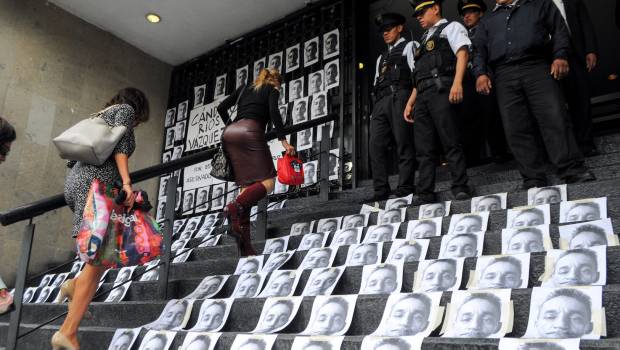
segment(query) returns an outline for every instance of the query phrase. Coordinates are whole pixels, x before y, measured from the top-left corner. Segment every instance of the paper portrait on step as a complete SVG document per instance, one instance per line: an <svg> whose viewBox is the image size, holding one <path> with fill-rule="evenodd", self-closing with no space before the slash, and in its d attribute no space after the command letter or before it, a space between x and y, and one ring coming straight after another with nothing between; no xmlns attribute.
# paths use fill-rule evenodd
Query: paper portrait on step
<svg viewBox="0 0 620 350"><path fill-rule="evenodd" d="M383 210L378 213L377 224L388 224L399 223L405 221L406 217L406 208L399 208L397 209L389 209Z"/></svg>
<svg viewBox="0 0 620 350"><path fill-rule="evenodd" d="M471 203L471 213L485 212L499 210L507 208L507 193L499 193L495 194L487 195L472 198Z"/></svg>
<svg viewBox="0 0 620 350"><path fill-rule="evenodd" d="M159 198L158 200L156 216L156 220L157 222L161 222L165 220L166 198Z"/></svg>
<svg viewBox="0 0 620 350"><path fill-rule="evenodd" d="M351 228L339 230L334 233L332 240L329 247L336 248L342 246L346 246L361 243L361 239L363 230L363 227L358 227L354 228Z"/></svg>
<svg viewBox="0 0 620 350"><path fill-rule="evenodd" d="M199 107L203 105L205 101L206 93L206 84L202 84L202 85L194 87L194 99L193 108Z"/></svg>
<svg viewBox="0 0 620 350"><path fill-rule="evenodd" d="M593 221L607 218L607 197L601 197L599 198L595 198L578 200L567 202L562 202L560 205L560 223L568 223L588 221Z"/></svg>
<svg viewBox="0 0 620 350"><path fill-rule="evenodd" d="M125 298L126 294L130 287L132 282L127 282L127 283L120 285L116 284L114 285L115 289L112 289L108 295L105 300L105 302L116 303L120 302Z"/></svg>
<svg viewBox="0 0 620 350"><path fill-rule="evenodd" d="M271 350L277 338L277 334L237 334L229 350L244 350L248 349L253 350Z"/></svg>
<svg viewBox="0 0 620 350"><path fill-rule="evenodd" d="M304 85L304 80L305 80L303 76L302 76L294 80L291 80L288 84L288 102L294 102L304 97L305 96ZM294 117L293 115L293 120L295 120ZM307 105L307 100L306 103Z"/></svg>
<svg viewBox="0 0 620 350"><path fill-rule="evenodd" d="M323 59L325 60L336 56L339 54L340 44L339 32L338 28L323 34Z"/></svg>
<svg viewBox="0 0 620 350"><path fill-rule="evenodd" d="M336 180L339 178L340 160L340 150L338 149L332 149L329 153L329 180Z"/></svg>
<svg viewBox="0 0 620 350"><path fill-rule="evenodd" d="M536 188L532 188L528 189L528 204L532 206L547 204L557 204L568 200L567 191L567 184L551 186Z"/></svg>
<svg viewBox="0 0 620 350"><path fill-rule="evenodd" d="M580 339L530 339L508 338L501 338L499 342L498 349L507 350L579 350Z"/></svg>
<svg viewBox="0 0 620 350"><path fill-rule="evenodd" d="M190 332L219 332L224 326L229 315L230 310L233 303L234 299L230 298L231 299L210 299L204 300L201 306L198 318L195 325L190 330Z"/></svg>
<svg viewBox="0 0 620 350"><path fill-rule="evenodd" d="M492 289L520 289L528 287L529 277L530 253L521 253L523 254L507 255L483 256L477 259L475 270L470 272L470 284L466 287L471 290Z"/></svg>
<svg viewBox="0 0 620 350"><path fill-rule="evenodd" d="M457 235L469 233L485 232L487 229L488 219L490 214L487 210L487 212L472 213L464 214L456 214L452 215L448 232L448 235Z"/></svg>
<svg viewBox="0 0 620 350"><path fill-rule="evenodd" d="M238 276L237 282L234 290L230 298L251 298L256 297L262 288L262 287L267 275L266 273L249 273L247 274L243 274Z"/></svg>
<svg viewBox="0 0 620 350"><path fill-rule="evenodd" d="M342 222L341 228L344 229L363 227L368 226L370 214L366 213L367 214L354 214L346 216L343 217Z"/></svg>
<svg viewBox="0 0 620 350"><path fill-rule="evenodd" d="M294 125L309 121L308 114L308 97L297 98L293 103L293 108L291 116L292 117L292 121Z"/></svg>
<svg viewBox="0 0 620 350"><path fill-rule="evenodd" d="M394 264L401 263L409 263L424 260L427 254L428 248L430 241L425 239L419 240L395 239L392 243L386 262Z"/></svg>
<svg viewBox="0 0 620 350"><path fill-rule="evenodd" d="M188 240L184 240L178 239L172 242L171 248L171 252L178 253L176 252L180 252L184 249L188 242Z"/></svg>
<svg viewBox="0 0 620 350"><path fill-rule="evenodd" d="M577 286L606 285L607 279L607 259L606 254L607 250L605 246L595 246L590 248L581 248L570 250L551 250L547 252L545 260L545 274L541 277L542 281L541 286L546 287L564 287Z"/></svg>
<svg viewBox="0 0 620 350"><path fill-rule="evenodd" d="M281 237L275 238L265 240L265 243L264 247L263 254L268 255L277 253L281 253L287 250L288 246L289 236L285 236Z"/></svg>
<svg viewBox="0 0 620 350"><path fill-rule="evenodd" d="M64 282L67 278L69 274L70 273L59 273L50 284L51 287L55 288L59 288Z"/></svg>
<svg viewBox="0 0 620 350"><path fill-rule="evenodd" d="M46 274L42 279L39 284L39 287L44 287L49 286L54 279L56 275L54 274Z"/></svg>
<svg viewBox="0 0 620 350"><path fill-rule="evenodd" d="M269 255L269 257L261 271L264 273L269 273L279 269L288 262L293 255L294 255L295 251L286 251L288 252L277 253Z"/></svg>
<svg viewBox="0 0 620 350"><path fill-rule="evenodd" d="M483 250L484 238L485 232L477 232L475 233L467 233L455 235L447 235L442 237L441 246L439 257L442 258L462 258L482 256Z"/></svg>
<svg viewBox="0 0 620 350"><path fill-rule="evenodd" d="M300 67L300 44L296 44L286 49L286 73L289 73L296 70Z"/></svg>
<svg viewBox="0 0 620 350"><path fill-rule="evenodd" d="M400 223L392 223L390 224L385 224L369 226L366 231L363 242L364 243L386 242L393 241L396 237L399 231Z"/></svg>
<svg viewBox="0 0 620 350"><path fill-rule="evenodd" d="M376 336L391 337L407 337L411 336L428 337L441 322L443 314L443 309L440 304L442 293L438 292L436 293L394 293L390 295L385 305L380 325L372 335Z"/></svg>
<svg viewBox="0 0 620 350"><path fill-rule="evenodd" d="M410 350L421 350L422 348L423 337L412 336L398 337L382 337L369 335L363 338L360 350L381 350L385 349Z"/></svg>
<svg viewBox="0 0 620 350"><path fill-rule="evenodd" d="M365 243L350 245L348 248L347 258L345 266L361 266L365 265L381 263L383 246L383 242L379 243Z"/></svg>
<svg viewBox="0 0 620 350"><path fill-rule="evenodd" d="M403 271L403 263L392 264L386 263L385 264L365 265L363 268L362 278L358 294L384 294L399 293L402 287Z"/></svg>
<svg viewBox="0 0 620 350"><path fill-rule="evenodd" d="M141 328L127 329L119 329L115 330L115 332L108 348L108 350L112 350L131 349L136 340L139 335Z"/></svg>
<svg viewBox="0 0 620 350"><path fill-rule="evenodd" d="M217 76L215 81L214 96L214 100L216 100L226 96L226 83L227 77L226 73L221 75Z"/></svg>
<svg viewBox="0 0 620 350"><path fill-rule="evenodd" d="M184 145L179 145L181 146L175 146L172 153L171 160L176 160L181 158L184 149Z"/></svg>
<svg viewBox="0 0 620 350"><path fill-rule="evenodd" d="M251 333L275 333L282 330L288 326L295 316L304 297L273 297L265 300L259 320L255 328Z"/></svg>
<svg viewBox="0 0 620 350"><path fill-rule="evenodd" d="M167 191L168 183L170 180L170 176L164 176L160 177L159 187L158 198L165 198L167 195Z"/></svg>
<svg viewBox="0 0 620 350"><path fill-rule="evenodd" d="M381 210L378 205L378 202L374 202L375 206L372 206L367 204L363 204L361 208L359 213L362 214L369 214L381 211Z"/></svg>
<svg viewBox="0 0 620 350"><path fill-rule="evenodd" d="M325 248L315 248L308 250L299 268L300 269L312 269L323 268L327 267L332 266L334 260L336 255L337 250L327 247Z"/></svg>
<svg viewBox="0 0 620 350"><path fill-rule="evenodd" d="M222 333L211 333L187 332L182 345L178 350L211 350L215 349L215 347Z"/></svg>
<svg viewBox="0 0 620 350"><path fill-rule="evenodd" d="M194 189L195 190L191 190L183 192L182 209L182 215L189 215L193 213L194 212L195 196L196 190Z"/></svg>
<svg viewBox="0 0 620 350"><path fill-rule="evenodd" d="M174 263L183 263L187 261L193 251L193 248L187 248L178 251L173 254L174 257L172 261Z"/></svg>
<svg viewBox="0 0 620 350"><path fill-rule="evenodd" d="M143 339L138 350L151 350L155 349L160 350L169 350L173 342L177 332L167 331L161 331L151 330L146 333Z"/></svg>
<svg viewBox="0 0 620 350"><path fill-rule="evenodd" d="M159 269L158 265L160 261L161 260L157 259L151 261L145 265L144 264L145 268L144 272L140 277L140 281L144 282L157 281L159 277Z"/></svg>
<svg viewBox="0 0 620 350"><path fill-rule="evenodd" d="M551 224L550 207L549 203L544 205L513 208L507 210L507 217L506 228L516 228L542 225L547 224Z"/></svg>
<svg viewBox="0 0 620 350"><path fill-rule="evenodd" d="M257 273L262 269L264 260L264 255L258 255L256 256L252 256L244 257L240 258L235 271L234 275L244 274L249 273Z"/></svg>
<svg viewBox="0 0 620 350"><path fill-rule="evenodd" d="M386 202L385 206L385 210L389 210L396 209L405 208L411 204L413 196L413 194L411 194L405 197L404 197L389 199Z"/></svg>
<svg viewBox="0 0 620 350"><path fill-rule="evenodd" d="M304 50L303 54L304 60L304 67L308 67L318 62L319 60L319 36L308 40L304 42Z"/></svg>
<svg viewBox="0 0 620 350"><path fill-rule="evenodd" d="M331 218L323 218L313 222L314 225L312 227L314 232L321 232L334 233L340 226L342 222L342 217L333 217Z"/></svg>
<svg viewBox="0 0 620 350"><path fill-rule="evenodd" d="M244 85L248 83L248 72L249 66L245 66L241 67L236 70L236 80L235 89L237 89Z"/></svg>
<svg viewBox="0 0 620 350"><path fill-rule="evenodd" d="M335 59L325 64L324 68L325 74L325 89L328 90L339 86L340 73L339 66L339 60Z"/></svg>
<svg viewBox="0 0 620 350"><path fill-rule="evenodd" d="M260 59L255 61L253 67L253 76L252 81L253 81L257 79L262 69L266 68L266 57L265 59L264 57Z"/></svg>
<svg viewBox="0 0 620 350"><path fill-rule="evenodd" d="M345 336L336 337L332 336L296 336L292 344L291 349L306 350L336 350L341 349L342 344Z"/></svg>
<svg viewBox="0 0 620 350"><path fill-rule="evenodd" d="M549 231L549 225L541 225L539 226L535 226L519 228L505 229L502 230L502 254L510 254L531 253L547 251L553 249L553 247Z"/></svg>
<svg viewBox="0 0 620 350"><path fill-rule="evenodd" d="M319 70L308 75L308 95L310 96L321 93L324 91L324 74L323 70Z"/></svg>
<svg viewBox="0 0 620 350"><path fill-rule="evenodd" d="M165 118L165 122L164 127L170 127L174 125L176 117L176 107L175 107L167 110Z"/></svg>
<svg viewBox="0 0 620 350"><path fill-rule="evenodd" d="M183 228L183 227L188 220L189 219L175 219L173 225L173 235L176 235L180 234Z"/></svg>
<svg viewBox="0 0 620 350"><path fill-rule="evenodd" d="M310 186L316 184L318 180L318 160L314 160L303 164L304 172L304 183L300 186L303 187L301 188Z"/></svg>
<svg viewBox="0 0 620 350"><path fill-rule="evenodd" d="M325 92L320 92L312 94L310 113L311 119L315 119L326 116L328 113L327 100L327 96Z"/></svg>
<svg viewBox="0 0 620 350"><path fill-rule="evenodd" d="M568 250L566 249L587 248L600 245L613 246L618 245L618 238L614 234L611 219L610 218L587 222L568 225L559 225L560 240L559 243L561 249Z"/></svg>
<svg viewBox="0 0 620 350"><path fill-rule="evenodd" d="M435 218L426 219L418 220L412 220L407 223L407 233L406 238L410 240L413 239L424 239L433 237L437 237L441 236L442 224L443 217L437 217Z"/></svg>
<svg viewBox="0 0 620 350"><path fill-rule="evenodd" d="M283 52L281 51L272 54L268 56L268 68L276 69L279 73L283 74L283 69L282 71L283 65Z"/></svg>
<svg viewBox="0 0 620 350"><path fill-rule="evenodd" d="M170 161L172 157L172 151L167 151L169 152L164 152L162 155L162 164Z"/></svg>
<svg viewBox="0 0 620 350"><path fill-rule="evenodd" d="M456 291L452 292L450 303L447 309L446 318L444 322L445 326L445 332L444 337L465 338L502 338L507 333L511 332L513 320L512 303L510 299L511 293L511 289L496 289L498 290L473 291ZM484 320L479 323L478 320Z"/></svg>
<svg viewBox="0 0 620 350"><path fill-rule="evenodd" d="M605 334L606 327L604 312L602 308L602 286L592 286L590 287L569 287L559 288L537 287L532 288L528 325L527 330L523 338L538 338L561 339L571 338L592 339L598 339Z"/></svg>
<svg viewBox="0 0 620 350"><path fill-rule="evenodd" d="M297 270L276 270L270 274L269 279L265 287L259 295L260 298L275 297L285 297L292 296L295 291L302 273Z"/></svg>
<svg viewBox="0 0 620 350"><path fill-rule="evenodd" d="M220 291L228 280L230 276L226 275L214 275L205 277L191 293L182 299L207 299L212 298L220 292Z"/></svg>
<svg viewBox="0 0 620 350"><path fill-rule="evenodd" d="M117 285L129 280L131 280L131 278L136 267L137 266L127 266L129 267L124 267L120 269L114 281L114 285Z"/></svg>
<svg viewBox="0 0 620 350"><path fill-rule="evenodd" d="M344 271L344 267L326 267L328 268L313 269L302 293L303 297L304 296L331 295Z"/></svg>
<svg viewBox="0 0 620 350"><path fill-rule="evenodd" d="M192 231L183 231L179 236L178 240L187 241L188 241L193 238L195 232L197 232L194 230L190 230Z"/></svg>
<svg viewBox="0 0 620 350"><path fill-rule="evenodd" d="M39 288L40 290L38 295L35 300L34 303L44 303L48 301L49 298L50 300L50 295L54 293L54 287L48 286L41 288L40 286Z"/></svg>
<svg viewBox="0 0 620 350"><path fill-rule="evenodd" d="M445 202L434 203L421 205L419 209L418 219L426 219L438 217L449 216L450 211L451 203L450 201L443 201Z"/></svg>
<svg viewBox="0 0 620 350"><path fill-rule="evenodd" d="M311 231L311 223L305 222L303 223L294 223L291 227L290 234L291 236L307 234Z"/></svg>
<svg viewBox="0 0 620 350"><path fill-rule="evenodd" d="M185 100L178 105L177 110L177 122L179 122L186 119L188 115L188 108L189 100Z"/></svg>
<svg viewBox="0 0 620 350"><path fill-rule="evenodd" d="M219 221L217 213L212 213L207 215L206 214L204 221L200 227L198 232L197 237L201 237L205 236L212 231L210 230L213 229Z"/></svg>
<svg viewBox="0 0 620 350"><path fill-rule="evenodd" d="M217 234L219 235L211 235L207 237L203 238L201 238L202 240L198 247L204 248L205 247L212 247L216 246L221 238L222 234Z"/></svg>
<svg viewBox="0 0 620 350"><path fill-rule="evenodd" d="M80 261L77 261L73 263L71 269L69 273L71 276L76 277L80 274L81 271L84 266L84 262Z"/></svg>
<svg viewBox="0 0 620 350"><path fill-rule="evenodd" d="M194 231L198 229L199 229L203 216L195 216L188 219L183 231L185 232L188 231Z"/></svg>
<svg viewBox="0 0 620 350"><path fill-rule="evenodd" d="M165 134L164 149L166 150L171 149L174 147L175 137L175 132L176 126L171 126L173 127L170 127L165 130Z"/></svg>
<svg viewBox="0 0 620 350"><path fill-rule="evenodd" d="M305 129L298 132L297 133L297 140L296 149L297 151L301 151L309 149L311 149L313 145L313 128L308 128L310 129Z"/></svg>
<svg viewBox="0 0 620 350"><path fill-rule="evenodd" d="M179 141L183 141L185 137L186 123L186 121L179 121L175 126L175 130L174 134L175 138L175 142Z"/></svg>
<svg viewBox="0 0 620 350"><path fill-rule="evenodd" d="M414 292L435 292L454 291L459 289L462 281L463 271L464 259L439 259L435 260L426 260L418 262L418 268L414 278Z"/></svg>
<svg viewBox="0 0 620 350"><path fill-rule="evenodd" d="M305 234L302 239L298 246L297 251L305 251L316 248L320 248L325 247L327 240L330 234L326 232L316 232L318 233Z"/></svg>
<svg viewBox="0 0 620 350"><path fill-rule="evenodd" d="M316 296L314 300L311 316L307 328L300 334L305 335L318 335L335 336L344 335L350 327L357 299L357 295L343 295L341 296Z"/></svg>

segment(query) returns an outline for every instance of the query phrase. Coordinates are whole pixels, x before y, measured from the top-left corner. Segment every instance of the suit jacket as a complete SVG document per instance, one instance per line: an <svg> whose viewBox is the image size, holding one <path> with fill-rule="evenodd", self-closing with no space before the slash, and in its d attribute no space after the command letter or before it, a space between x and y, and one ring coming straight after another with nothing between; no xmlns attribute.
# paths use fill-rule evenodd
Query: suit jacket
<svg viewBox="0 0 620 350"><path fill-rule="evenodd" d="M564 4L566 12L566 20L570 29L572 49L573 49L578 57L583 60L587 54L592 53L598 54L598 46L595 31L587 9L583 0L564 0Z"/></svg>

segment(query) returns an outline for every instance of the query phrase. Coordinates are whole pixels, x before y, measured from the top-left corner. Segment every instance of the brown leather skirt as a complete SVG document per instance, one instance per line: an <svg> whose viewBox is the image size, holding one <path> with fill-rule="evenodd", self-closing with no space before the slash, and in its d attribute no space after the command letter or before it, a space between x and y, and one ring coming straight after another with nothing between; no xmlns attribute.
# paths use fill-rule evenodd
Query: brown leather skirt
<svg viewBox="0 0 620 350"><path fill-rule="evenodd" d="M271 153L265 138L265 125L256 120L250 119L240 119L227 126L224 131L222 137L224 149L231 163L235 177L235 182L240 186L246 186L256 182L276 177L276 171L274 167Z"/></svg>

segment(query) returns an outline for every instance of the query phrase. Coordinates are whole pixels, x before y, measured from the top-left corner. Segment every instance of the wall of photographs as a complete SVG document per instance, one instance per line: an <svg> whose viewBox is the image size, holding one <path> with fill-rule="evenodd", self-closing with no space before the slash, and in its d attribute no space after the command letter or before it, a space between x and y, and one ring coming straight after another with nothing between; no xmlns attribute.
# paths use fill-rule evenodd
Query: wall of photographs
<svg viewBox="0 0 620 350"><path fill-rule="evenodd" d="M351 48L346 39L351 30L343 12L346 1L326 1L306 8L266 27L246 35L176 68L173 73L167 114L165 119L164 146L162 153L162 162L178 159L182 156L218 146L224 125L216 110L219 103L243 84L251 83L263 67L272 67L280 70L284 78L280 96L280 112L285 125L293 125L334 113L341 115L340 120L330 123L331 148L330 153L330 178L336 186L341 186L341 160L350 157L350 142L341 142L350 138L350 101L351 91L348 82L351 65ZM235 185L219 181L210 177L210 162L206 161L176 172L179 182L175 207L181 217L221 210L225 204L236 196ZM311 193L318 193L320 127L314 127L289 136L289 142L295 146L306 163L306 180L302 186ZM165 206L165 194L170 174L160 179L157 217L162 220ZM284 148L277 140L270 143L274 165ZM295 190L278 183L274 194L282 194ZM236 115L236 110L231 110L231 116Z"/></svg>

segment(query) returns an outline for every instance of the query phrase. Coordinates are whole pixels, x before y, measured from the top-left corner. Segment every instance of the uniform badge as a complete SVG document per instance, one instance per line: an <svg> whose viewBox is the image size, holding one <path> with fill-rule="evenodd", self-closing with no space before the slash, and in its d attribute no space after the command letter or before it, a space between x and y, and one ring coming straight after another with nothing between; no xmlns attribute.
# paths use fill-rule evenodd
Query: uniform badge
<svg viewBox="0 0 620 350"><path fill-rule="evenodd" d="M434 50L435 46L434 40L430 40L426 42L426 46L425 47L427 51L431 51Z"/></svg>

